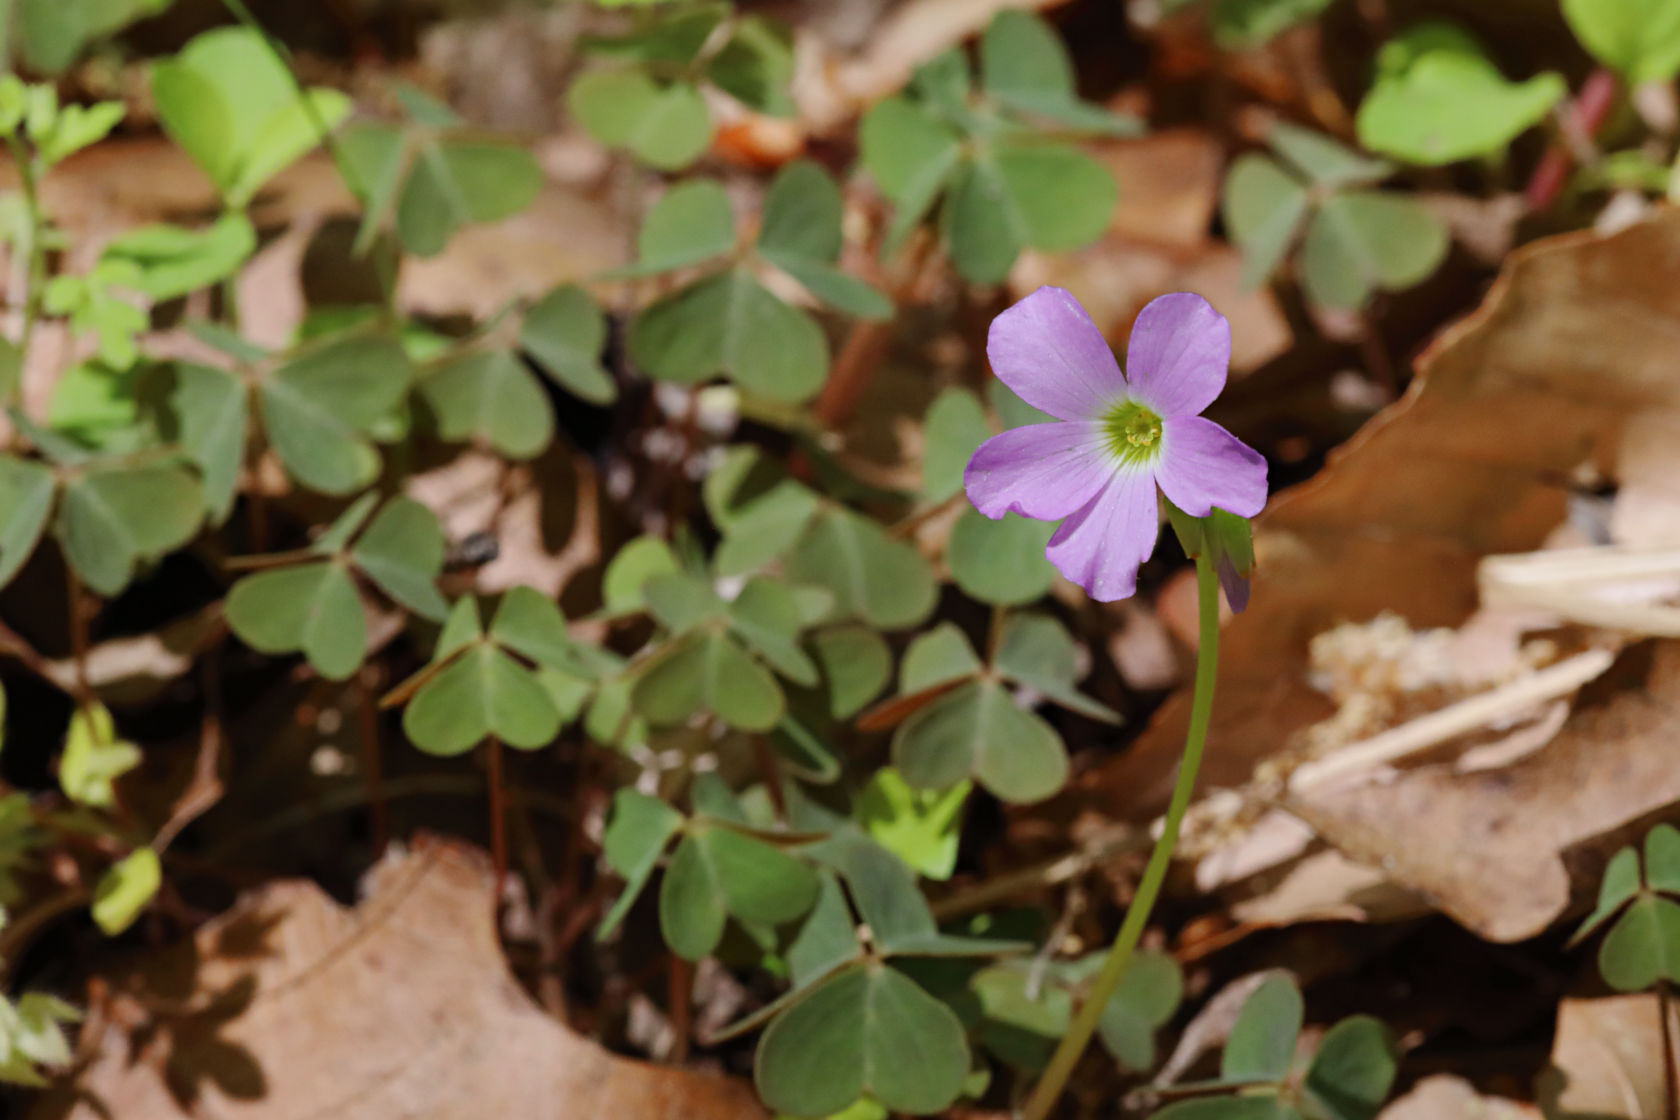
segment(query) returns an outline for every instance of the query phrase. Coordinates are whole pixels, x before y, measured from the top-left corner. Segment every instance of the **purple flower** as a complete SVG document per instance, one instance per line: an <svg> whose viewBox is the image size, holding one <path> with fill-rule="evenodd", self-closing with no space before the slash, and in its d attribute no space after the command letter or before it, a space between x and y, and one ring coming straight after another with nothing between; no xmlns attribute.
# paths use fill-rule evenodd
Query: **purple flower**
<svg viewBox="0 0 1680 1120"><path fill-rule="evenodd" d="M1058 418L1058 422L1018 427L985 441L970 460L964 476L968 497L979 511L995 520L1011 510L1037 520L1062 520L1045 552L1057 569L1101 602L1134 595L1138 567L1153 551L1159 528L1156 488L1191 517L1208 517L1216 507L1245 518L1258 514L1268 496L1266 460L1219 425L1199 416L1224 387L1231 346L1229 322L1198 295L1176 292L1151 301L1138 316L1128 347L1129 377L1123 374L1104 338L1078 301L1064 289L1043 287L998 316L991 325L987 352L996 375L1026 402Z"/></svg>

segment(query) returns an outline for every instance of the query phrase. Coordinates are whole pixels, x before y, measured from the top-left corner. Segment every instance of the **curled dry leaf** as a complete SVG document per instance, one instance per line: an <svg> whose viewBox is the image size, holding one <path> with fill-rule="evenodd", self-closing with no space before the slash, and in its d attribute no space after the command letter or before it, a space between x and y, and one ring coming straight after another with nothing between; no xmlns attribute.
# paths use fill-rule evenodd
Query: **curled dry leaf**
<svg viewBox="0 0 1680 1120"><path fill-rule="evenodd" d="M1503 1098L1484 1096L1463 1078L1447 1075L1436 1075L1423 1079L1409 1092L1395 1100L1382 1111L1378 1120L1540 1120L1541 1111L1533 1105Z"/></svg>
<svg viewBox="0 0 1680 1120"><path fill-rule="evenodd" d="M141 961L131 976L115 979L106 1014L91 1016L80 1052L92 1056L73 1083L40 1103L35 1118L162 1120L211 1115L230 1120L338 1116L447 1120L501 1116L611 1116L650 1120L745 1120L765 1116L747 1083L621 1059L569 1031L534 1005L508 972L495 933L493 875L481 854L458 843L423 839L407 854L393 855L372 872L367 899L353 911L340 907L310 882L280 882L252 893L185 944Z"/></svg>
<svg viewBox="0 0 1680 1120"><path fill-rule="evenodd" d="M1666 1094L1660 1013L1663 1002L1655 992L1587 999L1564 999L1560 1005L1550 1064L1538 1077L1536 1087L1541 1107L1547 1117L1591 1117L1595 1120L1651 1120L1668 1115L1663 1101ZM1680 1015L1670 1006L1670 1038L1680 1037ZM1671 1059L1680 1063L1679 1046Z"/></svg>
<svg viewBox="0 0 1680 1120"><path fill-rule="evenodd" d="M1680 325L1680 215L1666 213L1612 237L1577 233L1548 239L1516 251L1480 311L1445 333L1420 362L1419 375L1404 399L1369 423L1315 479L1276 498L1257 526L1258 576L1252 606L1227 626L1205 774L1207 786L1240 786L1264 762L1332 713L1308 680L1308 650L1314 635L1393 610L1415 627L1459 626L1476 610L1476 568L1482 556L1535 550L1568 518L1569 481L1583 466L1624 483L1623 499L1656 487L1652 439L1623 440L1632 421L1644 430L1680 414L1680 382L1673 377L1674 344ZM1302 812L1343 852L1379 866L1483 936L1504 941L1532 936L1558 917L1572 897L1562 852L1680 800L1680 776L1640 756L1664 757L1658 741L1680 695L1680 646L1656 642L1625 657L1549 746L1510 769L1469 774L1423 769L1383 786L1309 799ZM1183 738L1189 696L1180 693L1125 756L1086 775L1075 793L1109 814L1120 804L1140 818L1164 805ZM1680 445L1670 444L1664 458L1669 479L1680 467Z"/></svg>

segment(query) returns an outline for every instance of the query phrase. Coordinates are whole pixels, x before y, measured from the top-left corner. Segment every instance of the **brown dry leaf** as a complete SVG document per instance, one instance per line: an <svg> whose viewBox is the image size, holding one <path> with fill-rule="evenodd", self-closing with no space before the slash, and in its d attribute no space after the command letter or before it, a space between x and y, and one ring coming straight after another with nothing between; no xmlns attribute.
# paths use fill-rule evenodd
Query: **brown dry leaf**
<svg viewBox="0 0 1680 1120"><path fill-rule="evenodd" d="M614 1056L540 1012L507 971L495 933L493 877L482 855L458 843L430 838L372 871L367 899L353 911L341 908L310 882L280 882L249 895L185 944L141 963L134 975L112 982L117 995L86 1027L81 1053L93 1055L73 1086L45 1100L32 1114L38 1118L171 1120L213 1115L224 1120L298 1120L323 1117L436 1120L550 1116L619 1117L634 1120L745 1120L765 1115L745 1082L654 1066Z"/></svg>
<svg viewBox="0 0 1680 1120"><path fill-rule="evenodd" d="M1412 1090L1383 1109L1378 1120L1540 1120L1542 1113L1533 1105L1503 1098L1483 1096L1466 1080L1452 1075L1435 1075L1422 1080Z"/></svg>
<svg viewBox="0 0 1680 1120"><path fill-rule="evenodd" d="M1205 130L1171 129L1134 140L1103 144L1093 152L1123 187L1109 226L1110 230L1144 242L1192 250L1206 243L1222 180L1223 148L1219 141Z"/></svg>
<svg viewBox="0 0 1680 1120"><path fill-rule="evenodd" d="M1663 1067L1659 997L1654 992L1589 999L1566 999L1560 1004L1550 1066L1539 1077L1536 1091L1546 1115L1554 1120L1654 1120L1664 1117L1665 1077ZM1671 1037L1680 1037L1680 1016L1670 1007ZM1673 1059L1680 1062L1679 1047Z"/></svg>
<svg viewBox="0 0 1680 1120"><path fill-rule="evenodd" d="M1420 374L1403 400L1369 423L1315 479L1276 498L1258 525L1259 572L1252 605L1227 626L1205 776L1208 786L1238 786L1298 733L1330 714L1330 704L1308 684L1306 665L1310 638L1342 622L1395 611L1415 627L1459 625L1476 607L1475 570L1482 555L1536 549L1567 516L1569 476L1584 462L1613 478L1623 474L1621 433L1632 417L1680 411L1673 356L1680 333L1680 214L1669 212L1613 237L1574 233L1516 251L1480 311L1446 332L1420 363ZM1335 838L1368 862L1397 861L1399 882L1437 899L1459 919L1489 937L1527 937L1558 916L1570 894L1558 848L1613 831L1633 818L1680 799L1680 778L1639 754L1663 757L1651 744L1680 690L1673 648L1659 646L1651 675L1631 674L1649 693L1605 698L1573 719L1556 742L1514 770L1459 776L1434 771L1314 807ZM1127 754L1083 776L1075 793L1102 815L1146 816L1164 805L1181 748L1188 697L1180 692ZM1655 476L1644 440L1640 471Z"/></svg>

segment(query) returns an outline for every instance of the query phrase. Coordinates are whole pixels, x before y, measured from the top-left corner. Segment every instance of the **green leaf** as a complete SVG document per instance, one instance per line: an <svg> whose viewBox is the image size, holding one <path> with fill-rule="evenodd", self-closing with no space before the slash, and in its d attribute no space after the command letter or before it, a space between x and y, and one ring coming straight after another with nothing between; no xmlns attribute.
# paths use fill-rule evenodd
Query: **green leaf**
<svg viewBox="0 0 1680 1120"><path fill-rule="evenodd" d="M1243 251L1243 285L1248 288L1258 287L1270 277L1287 252L1308 209L1308 191L1269 157L1251 152L1239 156L1228 173L1222 193L1222 215L1231 237Z"/></svg>
<svg viewBox="0 0 1680 1120"><path fill-rule="evenodd" d="M882 767L857 796L854 812L868 835L895 854L920 875L937 880L947 880L954 869L959 846L963 811L971 786L964 780L944 791L913 790L893 767Z"/></svg>
<svg viewBox="0 0 1680 1120"><path fill-rule="evenodd" d="M1154 1032L1169 1021L1177 1010L1183 995L1182 971L1173 957L1163 952L1143 951L1135 955L1128 966L1118 987L1103 1010L1099 1026L1101 1040L1123 1069L1133 1072L1146 1072L1155 1066Z"/></svg>
<svg viewBox="0 0 1680 1120"><path fill-rule="evenodd" d="M367 643L365 616L355 585L343 562L326 561L255 573L236 582L227 599L226 615L233 631L243 642L262 653L281 654L302 651L319 674L330 680L346 680L363 664Z"/></svg>
<svg viewBox="0 0 1680 1120"><path fill-rule="evenodd" d="M93 702L72 712L59 767L59 782L65 793L75 804L109 810L116 805L114 781L140 764L143 753L134 743L118 739L111 714L104 705Z"/></svg>
<svg viewBox="0 0 1680 1120"><path fill-rule="evenodd" d="M1022 246L1049 252L1070 251L1095 241L1105 230L1117 198L1116 183L1105 167L1070 146L1038 142L998 144L965 167L954 183L944 213L944 230L954 265L964 277L975 283L1001 283Z"/></svg>
<svg viewBox="0 0 1680 1120"><path fill-rule="evenodd" d="M1116 713L1079 692L1075 686L1077 675L1077 650L1074 640L1057 620L1047 615L1032 613L1010 614L1004 625L994 662L995 669L1005 678L1032 689L1058 705L1093 719L1114 723L1120 720Z"/></svg>
<svg viewBox="0 0 1680 1120"><path fill-rule="evenodd" d="M993 434L980 401L972 391L963 388L951 387L942 391L929 406L924 422L923 494L931 502L941 502L962 491L964 473L967 463L979 446Z"/></svg>
<svg viewBox="0 0 1680 1120"><path fill-rule="evenodd" d="M721 938L727 918L723 897L712 867L694 836L685 836L676 849L664 875L659 895L659 914L662 936L673 952L686 959L696 961L712 954Z"/></svg>
<svg viewBox="0 0 1680 1120"><path fill-rule="evenodd" d="M438 636L431 663L435 665L446 661L456 652L484 636L476 601L470 594L458 600L452 607Z"/></svg>
<svg viewBox="0 0 1680 1120"><path fill-rule="evenodd" d="M969 1069L970 1057L961 1023L951 1010L893 967L874 963L847 968L811 989L810 993L773 1021L761 1040L755 1063L755 1081L762 1099L772 1108L801 1116L823 1116L839 1111L866 1094L890 1110L921 1114L939 1112L958 1098Z"/></svg>
<svg viewBox="0 0 1680 1120"><path fill-rule="evenodd" d="M735 250L735 220L727 193L719 181L708 179L690 179L674 185L650 208L638 234L636 263L617 274L634 276L651 275L700 264L731 253Z"/></svg>
<svg viewBox="0 0 1680 1120"><path fill-rule="evenodd" d="M1247 999L1232 1028L1221 1062L1221 1078L1227 1081L1280 1081L1286 1076L1293 1060L1296 1043L1303 1021L1304 1010L1300 992L1293 978L1285 974L1274 974L1266 978Z"/></svg>
<svg viewBox="0 0 1680 1120"><path fill-rule="evenodd" d="M307 550L321 557L333 557L345 551L352 540L368 521L379 504L380 495L370 490L356 498L310 543Z"/></svg>
<svg viewBox="0 0 1680 1120"><path fill-rule="evenodd" d="M1367 157L1321 133L1282 121L1273 124L1268 140L1272 148L1292 167L1311 182L1326 189L1370 184L1385 178L1395 169L1385 161Z"/></svg>
<svg viewBox="0 0 1680 1120"><path fill-rule="evenodd" d="M1334 196L1322 205L1309 225L1300 260L1303 281L1308 297L1319 305L1332 308L1355 308L1363 304L1373 288L1397 292L1427 279L1445 257L1450 244L1449 233L1441 221L1415 199L1387 193L1353 191Z"/></svg>
<svg viewBox="0 0 1680 1120"><path fill-rule="evenodd" d="M1644 845L1645 861L1645 879L1651 889L1672 894L1680 894L1680 831L1668 824L1658 824L1646 834Z"/></svg>
<svg viewBox="0 0 1680 1120"><path fill-rule="evenodd" d="M1562 0L1562 11L1571 29L1586 49L1601 62L1615 70L1633 84L1670 81L1680 69L1680 9L1665 0Z"/></svg>
<svg viewBox="0 0 1680 1120"><path fill-rule="evenodd" d="M909 784L919 789L944 789L971 775L998 798L1011 803L1031 803L1050 797L1063 787L1069 770L1065 747L1052 727L1034 714L1021 710L1003 688L994 681L977 680L965 684L912 714L897 730L892 741L893 761Z"/></svg>
<svg viewBox="0 0 1680 1120"><path fill-rule="evenodd" d="M702 494L707 511L724 536L713 558L713 569L720 577L744 574L757 569L785 554L804 532L822 505L815 492L786 476L782 467L758 449L743 444L729 448L702 483Z"/></svg>
<svg viewBox="0 0 1680 1120"><path fill-rule="evenodd" d="M818 875L820 887L816 900L789 946L786 955L791 982L796 991L829 974L842 965L855 960L862 954L862 946L857 935L851 912L837 877L825 868Z"/></svg>
<svg viewBox="0 0 1680 1120"><path fill-rule="evenodd" d="M1670 899L1652 894L1641 894L1628 907L1601 943L1598 959L1600 973L1611 988L1625 992L1644 990L1661 980L1680 983L1680 905Z"/></svg>
<svg viewBox="0 0 1680 1120"><path fill-rule="evenodd" d="M243 213L227 213L205 230L192 230L165 224L143 226L123 234L106 245L101 260L127 263L137 269L137 278L124 285L156 301L173 299L210 286L237 273L240 266L257 250L256 231Z"/></svg>
<svg viewBox="0 0 1680 1120"><path fill-rule="evenodd" d="M842 764L833 746L807 722L790 713L785 715L769 736L770 742L791 774L813 784L826 785L835 782L842 774Z"/></svg>
<svg viewBox="0 0 1680 1120"><path fill-rule="evenodd" d="M1568 90L1562 76L1549 71L1519 83L1508 82L1472 36L1453 24L1426 21L1389 40L1378 53L1376 81L1357 112L1356 124L1359 142L1370 150L1418 164L1438 165L1501 152L1516 136L1542 121Z"/></svg>
<svg viewBox="0 0 1680 1120"><path fill-rule="evenodd" d="M860 318L872 320L890 319L895 310L888 297L871 285L833 266L779 253L765 253L766 259L799 282L813 297L828 306Z"/></svg>
<svg viewBox="0 0 1680 1120"><path fill-rule="evenodd" d="M970 508L956 521L947 544L946 557L954 581L967 595L992 605L1019 605L1042 598L1054 583L1055 571L1044 553L1055 524L1032 520L1010 512L995 521Z"/></svg>
<svg viewBox="0 0 1680 1120"><path fill-rule="evenodd" d="M81 1021L82 1015L76 1008L53 996L37 992L27 992L18 999L15 1009L16 1018L10 1040L11 1046L15 1051L34 1063L52 1068L68 1066L74 1058L60 1023Z"/></svg>
<svg viewBox="0 0 1680 1120"><path fill-rule="evenodd" d="M528 368L511 350L494 349L469 352L447 361L421 378L418 390L436 417L439 436L450 442L480 439L505 457L517 460L531 459L549 447L554 437L554 414L546 393Z"/></svg>
<svg viewBox="0 0 1680 1120"><path fill-rule="evenodd" d="M197 533L204 515L203 493L197 478L177 466L163 465L101 469L77 476L65 484L55 529L68 558L90 590L110 597L125 588L139 564L152 562L186 543Z"/></svg>
<svg viewBox="0 0 1680 1120"><path fill-rule="evenodd" d="M544 373L572 394L589 403L605 405L616 400L617 386L601 362L608 334L606 317L584 291L573 284L555 288L527 311L522 322L520 343Z"/></svg>
<svg viewBox="0 0 1680 1120"><path fill-rule="evenodd" d="M786 707L783 695L773 676L728 637L714 632L697 632L670 645L636 682L632 696L636 710L654 726L682 725L702 711L709 711L728 724L745 731L768 731L780 721Z"/></svg>
<svg viewBox="0 0 1680 1120"><path fill-rule="evenodd" d="M1036 1072L1046 1066L1057 1042L1067 1030L1073 1011L1073 998L1066 989L1054 984L1039 984L1035 993L1028 969L1006 964L981 969L969 981L969 989L976 999L982 1016L976 1034L985 1047L1001 1060L1019 1069Z"/></svg>
<svg viewBox="0 0 1680 1120"><path fill-rule="evenodd" d="M0 587L10 582L35 549L52 509L56 483L52 470L44 464L0 454Z"/></svg>
<svg viewBox="0 0 1680 1120"><path fill-rule="evenodd" d="M599 674L601 663L583 646L572 639L563 614L555 600L532 587L520 585L509 589L503 596L491 621L489 636L494 642L539 664L592 679Z"/></svg>
<svg viewBox="0 0 1680 1120"><path fill-rule="evenodd" d="M91 910L93 919L106 936L115 936L128 928L151 902L161 884L161 864L156 852L147 846L138 849L106 870L97 883Z"/></svg>
<svg viewBox="0 0 1680 1120"><path fill-rule="evenodd" d="M982 81L988 95L1011 109L1049 119L1074 128L1113 135L1134 135L1142 130L1136 122L1080 101L1076 96L1074 67L1065 47L1050 25L1025 10L1005 9L996 15L983 36L980 54Z"/></svg>
<svg viewBox="0 0 1680 1120"><path fill-rule="evenodd" d="M209 176L232 208L243 208L267 180L319 143L316 120L332 127L350 113L350 99L337 91L318 89L307 93L313 112L305 108L292 78L260 33L240 26L213 30L195 37L175 58L153 64L152 87L161 125Z"/></svg>
<svg viewBox="0 0 1680 1120"><path fill-rule="evenodd" d="M631 357L654 377L681 382L699 382L727 374L747 390L775 400L802 401L814 393L828 374L829 346L820 326L807 314L789 306L770 293L746 269L733 268L702 279L654 303L633 321L628 338Z"/></svg>
<svg viewBox="0 0 1680 1120"><path fill-rule="evenodd" d="M711 621L724 617L727 606L707 579L681 571L665 575L652 576L643 586L642 594L650 613L663 625L674 633L685 633Z"/></svg>
<svg viewBox="0 0 1680 1120"><path fill-rule="evenodd" d="M843 202L840 188L819 165L807 158L785 164L772 181L762 202L762 222L757 241L758 249L768 255L777 254L790 258L830 263L837 259L842 247L841 219Z"/></svg>
<svg viewBox="0 0 1680 1120"><path fill-rule="evenodd" d="M357 567L394 601L424 618L440 622L447 616L449 608L435 584L445 561L446 543L437 517L430 509L413 499L398 497L386 503L351 549L351 558Z"/></svg>
<svg viewBox="0 0 1680 1120"><path fill-rule="evenodd" d="M792 116L797 107L788 91L794 75L793 43L788 30L780 24L758 16L747 16L736 21L733 34L707 65L707 78L711 83L758 112L776 116Z"/></svg>
<svg viewBox="0 0 1680 1120"><path fill-rule="evenodd" d="M226 520L236 500L239 474L244 458L249 409L247 388L236 378L220 370L197 364L183 362L156 368L151 381L143 383L142 394L153 394L162 404L159 426L161 438L177 444L199 469L210 523L217 526Z"/></svg>
<svg viewBox="0 0 1680 1120"><path fill-rule="evenodd" d="M345 494L364 488L378 475L380 456L363 434L395 408L406 397L414 374L405 352L394 339L376 336L355 336L323 344L273 371L260 383L259 400L265 434L290 475L305 486L329 494Z"/></svg>
<svg viewBox="0 0 1680 1120"><path fill-rule="evenodd" d="M1631 847L1624 847L1616 852L1607 864L1601 882L1597 903L1593 912L1570 939L1570 946L1577 944L1599 928L1640 892L1640 869L1638 853Z"/></svg>
<svg viewBox="0 0 1680 1120"><path fill-rule="evenodd" d="M899 670L899 688L901 693L914 694L954 680L964 679L979 674L983 666L964 632L953 622L945 621L914 638L907 648Z"/></svg>
<svg viewBox="0 0 1680 1120"><path fill-rule="evenodd" d="M851 624L832 627L813 634L809 639L811 651L818 665L827 697L827 714L835 720L848 720L876 697L885 686L891 672L891 652L884 638L872 628L862 625Z"/></svg>
<svg viewBox="0 0 1680 1120"><path fill-rule="evenodd" d="M835 594L837 616L856 616L882 629L899 629L916 625L932 611L938 591L926 563L912 545L889 536L878 523L842 507L829 506L812 521L787 557L787 575L792 581L823 586Z"/></svg>
<svg viewBox="0 0 1680 1120"><path fill-rule="evenodd" d="M1212 19L1216 42L1226 49L1243 49L1261 46L1287 29L1310 20L1324 12L1334 0L1216 0L1213 6Z"/></svg>
<svg viewBox="0 0 1680 1120"><path fill-rule="evenodd" d="M889 253L895 250L932 207L960 162L961 136L926 110L904 97L890 97L874 105L860 123L859 139L862 162L883 192L898 205L883 247Z"/></svg>
<svg viewBox="0 0 1680 1120"><path fill-rule="evenodd" d="M561 728L560 714L537 677L503 651L487 644L472 645L428 680L409 703L403 717L404 731L417 747L429 754L452 755L463 753L493 734L514 748L535 749L551 743Z"/></svg>
<svg viewBox="0 0 1680 1120"><path fill-rule="evenodd" d="M683 823L682 815L661 801L631 789L620 789L614 795L612 811L602 839L603 853L608 863L625 881L625 887L600 925L597 937L606 938L617 928L646 884L671 838L679 832Z"/></svg>
<svg viewBox="0 0 1680 1120"><path fill-rule="evenodd" d="M543 179L541 170L529 150L510 143L453 139L421 147L398 203L397 228L403 244L417 255L428 256L441 252L460 225L498 221L523 211L538 195Z"/></svg>
<svg viewBox="0 0 1680 1120"><path fill-rule="evenodd" d="M748 580L728 609L732 629L755 652L784 677L798 684L812 688L820 682L818 667L798 645L802 621L794 592L784 584L764 577L755 577Z"/></svg>
<svg viewBox="0 0 1680 1120"><path fill-rule="evenodd" d="M729 914L746 921L780 924L794 921L809 911L817 898L819 883L816 873L808 864L765 841L727 827L706 827L691 834L713 872Z"/></svg>
<svg viewBox="0 0 1680 1120"><path fill-rule="evenodd" d="M592 38L585 41L586 48L600 56L622 60L684 68L694 61L713 33L732 12L728 3L698 2L691 1L659 11L658 18L640 22L636 31L631 34L609 38ZM600 6L607 7L646 3L650 0L607 0Z"/></svg>
<svg viewBox="0 0 1680 1120"><path fill-rule="evenodd" d="M1153 1114L1150 1120L1303 1120L1301 1113L1274 1095L1211 1097L1176 1102Z"/></svg>
<svg viewBox="0 0 1680 1120"><path fill-rule="evenodd" d="M572 83L567 98L568 108L588 132L607 146L627 150L643 163L660 171L678 171L697 160L710 145L712 130L710 116L703 98L691 83L684 81L661 83L641 69L602 68L586 72Z"/></svg>
<svg viewBox="0 0 1680 1120"><path fill-rule="evenodd" d="M649 581L656 577L678 574L680 570L676 558L669 545L661 538L645 535L630 540L609 561L603 577L602 596L606 612L613 615L629 614L647 609L644 590Z"/></svg>
<svg viewBox="0 0 1680 1120"><path fill-rule="evenodd" d="M1367 1015L1358 1015L1339 1021L1324 1036L1308 1070L1305 1081L1306 1092L1320 1104L1331 1120L1375 1120L1387 1098L1397 1072L1398 1052L1388 1028L1379 1020Z"/></svg>

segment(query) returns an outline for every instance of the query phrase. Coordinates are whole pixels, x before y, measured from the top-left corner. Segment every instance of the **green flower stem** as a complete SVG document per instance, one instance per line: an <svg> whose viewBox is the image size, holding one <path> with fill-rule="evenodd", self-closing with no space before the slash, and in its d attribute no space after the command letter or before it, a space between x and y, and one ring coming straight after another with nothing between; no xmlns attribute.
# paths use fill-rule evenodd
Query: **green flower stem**
<svg viewBox="0 0 1680 1120"><path fill-rule="evenodd" d="M45 221L38 192L39 164L22 140L14 136L9 139L11 154L19 175L25 210L27 244L15 247L21 258L26 262L25 287L22 303L22 325L16 345L20 354L26 357L39 316L46 271L46 258L44 241Z"/></svg>
<svg viewBox="0 0 1680 1120"><path fill-rule="evenodd" d="M1217 673L1219 626L1219 586L1211 550L1204 549L1196 559L1200 633L1191 715L1184 754L1163 827L1111 951L1089 993L1055 1051L1046 1070L1028 1100L1022 1114L1024 1120L1046 1120L1099 1023L1102 1013L1124 976L1164 882L1196 782L1209 725Z"/></svg>

